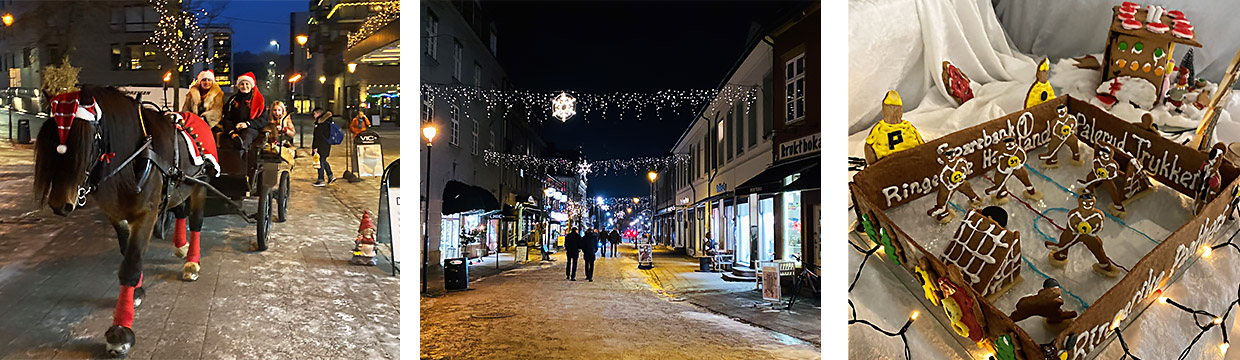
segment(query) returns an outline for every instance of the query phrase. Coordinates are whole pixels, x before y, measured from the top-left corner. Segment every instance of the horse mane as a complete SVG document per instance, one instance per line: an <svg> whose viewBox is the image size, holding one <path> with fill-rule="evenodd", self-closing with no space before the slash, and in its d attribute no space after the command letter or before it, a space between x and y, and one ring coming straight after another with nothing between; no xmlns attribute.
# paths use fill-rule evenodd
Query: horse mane
<svg viewBox="0 0 1240 360"><path fill-rule="evenodd" d="M143 123L147 134L153 138L152 146L160 156L174 156L169 151L175 130L171 123L165 119L160 111L143 107L133 98L114 87L84 86L81 91L81 98L93 98L103 113L98 125L102 127L101 138L103 148L97 150L103 154L115 154L111 160L102 164L91 176L98 179L108 174L138 150L145 141ZM43 201L48 195L53 181L67 181L73 179L80 182L81 178L91 161L94 129L87 121L75 119L71 127L65 155L56 153L55 149L59 142L54 121L45 121L39 132L36 143L36 167L35 176L36 192ZM138 175L133 171L119 171L104 184L100 188L136 189ZM142 120L138 116L138 110L142 111ZM131 161L130 165L141 165Z"/></svg>

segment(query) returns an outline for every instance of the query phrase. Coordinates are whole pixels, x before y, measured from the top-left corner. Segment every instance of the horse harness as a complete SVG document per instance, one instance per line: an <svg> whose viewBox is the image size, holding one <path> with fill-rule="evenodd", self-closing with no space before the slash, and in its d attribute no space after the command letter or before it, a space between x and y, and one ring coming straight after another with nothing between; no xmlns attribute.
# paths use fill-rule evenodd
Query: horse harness
<svg viewBox="0 0 1240 360"><path fill-rule="evenodd" d="M136 160L142 161L142 167L135 191L141 193L143 184L148 180L153 167L164 176L163 187L163 199L161 200L160 213L164 212L174 183L181 183L190 177L197 177L203 174L203 168L199 168L195 174L188 175L179 168L181 142L173 139L174 149L173 166L165 162L153 148L153 138L147 131L142 110L145 105L154 103L143 102L138 105L138 115L145 140L142 145L122 162L101 178L92 181L92 172L110 161L116 154L107 150L109 146L103 139L104 126L102 116L96 123L93 139L95 150L91 157L91 164L86 169L83 182L79 187L78 193L77 206L84 206L86 202L86 196L93 192L98 186L111 178Z"/></svg>

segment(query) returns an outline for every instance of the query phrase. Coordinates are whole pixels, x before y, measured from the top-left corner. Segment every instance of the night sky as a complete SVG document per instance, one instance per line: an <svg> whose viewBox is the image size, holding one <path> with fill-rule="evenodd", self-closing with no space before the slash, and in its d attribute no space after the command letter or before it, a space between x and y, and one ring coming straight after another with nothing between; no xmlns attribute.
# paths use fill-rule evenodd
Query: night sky
<svg viewBox="0 0 1240 360"><path fill-rule="evenodd" d="M235 0L233 1L201 1L202 6L209 11L217 7L223 9L215 20L218 23L228 23L234 31L233 45L235 53L246 51L257 53L264 51L275 51L276 49L270 45L271 39L280 42L280 53L286 53L289 45L289 14L293 12L308 12L309 2L305 0Z"/></svg>
<svg viewBox="0 0 1240 360"><path fill-rule="evenodd" d="M670 89L716 89L747 50L746 43L752 21L766 18L784 3L727 1L721 2L585 2L484 2L483 7L495 19L498 35L498 57L516 89L549 92L563 90L591 93L624 92L651 92ZM700 108L687 106L678 113L664 112L661 122L650 110L640 121L630 115L622 119L613 111L604 119L595 111L586 119L580 113L564 123L552 118L541 126L544 138L561 149L582 147L587 159L596 160L665 155L688 127ZM590 196L639 196L649 194L649 183L644 173L637 175L591 176Z"/></svg>

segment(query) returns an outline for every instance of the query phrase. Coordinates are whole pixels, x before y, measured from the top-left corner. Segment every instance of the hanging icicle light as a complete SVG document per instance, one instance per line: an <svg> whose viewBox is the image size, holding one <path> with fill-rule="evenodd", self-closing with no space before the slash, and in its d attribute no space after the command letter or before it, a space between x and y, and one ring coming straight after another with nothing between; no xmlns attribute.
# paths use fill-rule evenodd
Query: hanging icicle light
<svg viewBox="0 0 1240 360"><path fill-rule="evenodd" d="M552 115L564 122L570 117L576 114L575 107L576 99L568 95L565 92L561 92L557 97L553 99L552 104L553 111Z"/></svg>

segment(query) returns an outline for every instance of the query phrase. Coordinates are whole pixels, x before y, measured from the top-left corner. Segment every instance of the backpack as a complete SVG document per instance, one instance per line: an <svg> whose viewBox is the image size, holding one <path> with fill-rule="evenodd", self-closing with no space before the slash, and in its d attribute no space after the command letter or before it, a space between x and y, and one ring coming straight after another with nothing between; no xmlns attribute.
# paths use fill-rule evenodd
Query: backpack
<svg viewBox="0 0 1240 360"><path fill-rule="evenodd" d="M329 121L330 131L328 139L328 143L331 145L339 145L343 142L344 138L344 134L340 127L333 121Z"/></svg>

